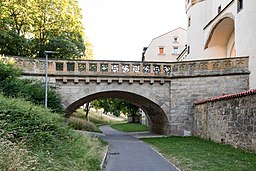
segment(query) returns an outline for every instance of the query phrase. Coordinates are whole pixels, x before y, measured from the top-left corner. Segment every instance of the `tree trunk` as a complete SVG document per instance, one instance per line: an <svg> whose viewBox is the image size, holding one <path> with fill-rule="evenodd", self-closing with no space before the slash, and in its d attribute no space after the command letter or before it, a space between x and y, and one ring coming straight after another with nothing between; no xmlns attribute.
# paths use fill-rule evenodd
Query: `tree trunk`
<svg viewBox="0 0 256 171"><path fill-rule="evenodd" d="M87 104L86 102L86 113L85 117L87 118L89 113L90 105L89 101Z"/></svg>

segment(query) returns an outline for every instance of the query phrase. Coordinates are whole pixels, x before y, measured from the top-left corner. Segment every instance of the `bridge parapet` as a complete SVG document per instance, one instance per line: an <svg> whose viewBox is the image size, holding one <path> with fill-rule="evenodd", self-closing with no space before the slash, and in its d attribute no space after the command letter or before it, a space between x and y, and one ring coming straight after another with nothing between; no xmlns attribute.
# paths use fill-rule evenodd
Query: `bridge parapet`
<svg viewBox="0 0 256 171"><path fill-rule="evenodd" d="M163 78L180 77L186 77L206 75L217 75L237 73L248 73L248 57L236 57L234 58L224 58L208 60L187 61L181 62L173 62L169 63L157 62L124 61L116 61L82 60L49 60L48 62L49 68L48 73L53 76L80 77L131 77L159 77ZM16 66L23 69L23 75L43 75L45 72L45 59L36 59L16 57L12 57L16 62Z"/></svg>

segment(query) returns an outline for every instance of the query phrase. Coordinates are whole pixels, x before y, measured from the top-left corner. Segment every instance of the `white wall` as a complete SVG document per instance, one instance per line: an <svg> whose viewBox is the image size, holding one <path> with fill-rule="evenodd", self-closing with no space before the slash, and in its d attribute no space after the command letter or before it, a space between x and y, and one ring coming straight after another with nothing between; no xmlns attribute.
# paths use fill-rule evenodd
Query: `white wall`
<svg viewBox="0 0 256 171"><path fill-rule="evenodd" d="M256 88L256 37L256 1L254 0L244 0L244 5L243 10L238 13L236 17L236 39L235 37L237 55L242 56L249 56L250 58L249 64L249 68L251 72L250 79L250 88Z"/></svg>
<svg viewBox="0 0 256 171"><path fill-rule="evenodd" d="M188 27L187 32L187 44L190 48L190 52L185 60L200 59L204 58L204 35L202 31L202 30L204 27L207 20L207 16L202 14L206 14L207 10L206 5L207 7L206 1L202 1L197 4L192 6L187 12L187 16L190 17L191 17L191 25Z"/></svg>
<svg viewBox="0 0 256 171"><path fill-rule="evenodd" d="M186 59L187 60L207 59L212 58L217 58L220 56L229 58L230 54L237 56L250 56L249 64L249 68L251 72L250 79L250 88L256 88L256 28L256 0L243 0L243 8L238 14L237 9L237 0L236 0L224 11L207 27L203 29L208 23L218 15L218 8L220 4L223 10L232 0L207 0L205 1L199 2L188 8L187 13L188 17L191 16L191 26L187 29L188 37L188 45L190 45L190 53ZM232 14L235 22L235 28L234 35L231 35L225 50L223 47L219 46L212 47L204 50L205 45L212 30L215 25L223 16ZM235 44L232 43L234 38ZM226 51L226 54L223 52ZM234 49L231 48L234 47Z"/></svg>
<svg viewBox="0 0 256 171"><path fill-rule="evenodd" d="M179 53L180 53L184 50L187 40L187 31L181 28L178 28L174 30L162 35L158 37L153 39L148 47L148 48L145 53L145 57L144 61L158 61L165 62L178 61L175 59L179 56L177 55L172 54L173 50L173 47L179 47ZM165 54L163 55L159 55L158 53L159 47L164 47L165 49ZM178 38L178 43L173 43L173 37L174 37L177 36Z"/></svg>

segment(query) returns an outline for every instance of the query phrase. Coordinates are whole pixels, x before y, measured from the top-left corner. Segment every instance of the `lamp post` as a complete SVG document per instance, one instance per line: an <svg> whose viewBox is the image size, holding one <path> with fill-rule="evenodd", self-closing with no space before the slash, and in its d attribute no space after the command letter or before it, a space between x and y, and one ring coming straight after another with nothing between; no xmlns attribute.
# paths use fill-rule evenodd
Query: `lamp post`
<svg viewBox="0 0 256 171"><path fill-rule="evenodd" d="M47 108L48 93L48 54L54 54L57 52L53 51L46 51L44 52L45 56L45 108Z"/></svg>

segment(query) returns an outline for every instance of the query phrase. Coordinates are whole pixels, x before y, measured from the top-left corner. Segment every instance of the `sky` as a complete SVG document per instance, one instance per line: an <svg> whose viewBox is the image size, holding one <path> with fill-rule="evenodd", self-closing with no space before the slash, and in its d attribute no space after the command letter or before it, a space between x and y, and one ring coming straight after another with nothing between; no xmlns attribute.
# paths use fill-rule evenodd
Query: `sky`
<svg viewBox="0 0 256 171"><path fill-rule="evenodd" d="M185 0L79 0L80 8L82 9L83 19L83 23L85 30L85 35L94 46L94 58L98 60L116 60L137 61L141 60L143 47L147 47L150 43L152 39L170 31L178 27L187 28L187 19L185 11Z"/></svg>

